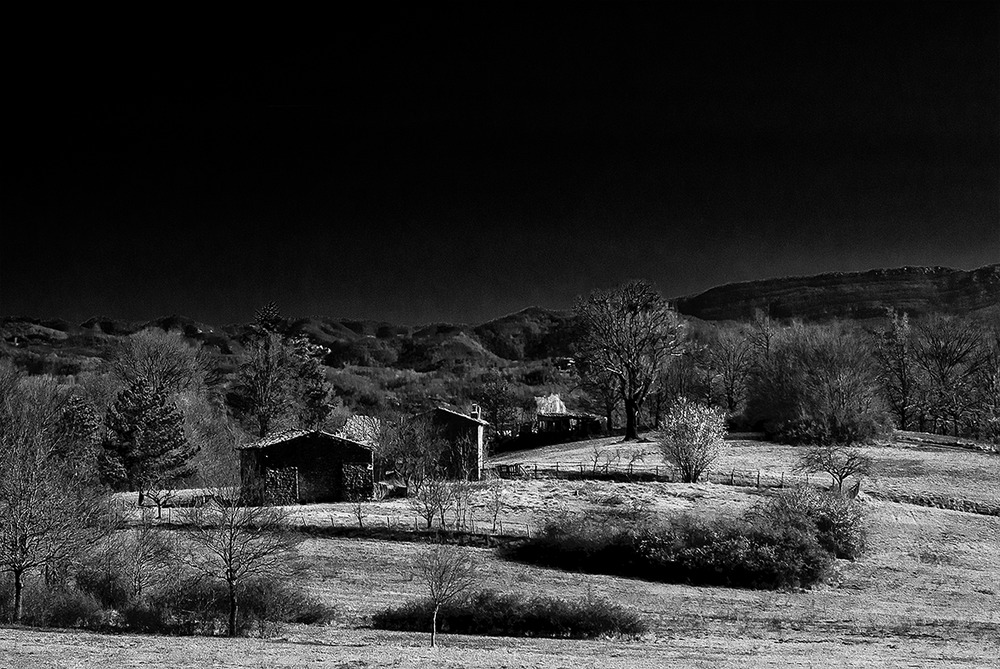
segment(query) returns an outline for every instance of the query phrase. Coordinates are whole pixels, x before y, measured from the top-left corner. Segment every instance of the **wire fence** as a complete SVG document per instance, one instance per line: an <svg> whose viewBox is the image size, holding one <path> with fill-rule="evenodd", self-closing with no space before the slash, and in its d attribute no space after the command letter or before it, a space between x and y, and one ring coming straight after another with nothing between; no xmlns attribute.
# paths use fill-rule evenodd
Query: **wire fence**
<svg viewBox="0 0 1000 669"><path fill-rule="evenodd" d="M532 537L531 525L527 523L506 521L498 517L495 526L492 520L483 520L472 517L450 522L442 527L438 519L433 522L432 527L428 527L426 519L418 516L377 514L365 514L360 524L357 518L329 515L328 526L333 528L384 529L392 531L405 531L419 533L442 530L458 532L489 538L503 538ZM316 523L305 517L296 520L293 524L301 528L315 527Z"/></svg>
<svg viewBox="0 0 1000 669"><path fill-rule="evenodd" d="M556 462L526 462L494 466L489 469L497 477L511 479L520 478L529 479L550 478L604 480L628 482L656 481L663 482L682 482L679 470L668 465L651 466L628 464L601 463L595 464L575 462L568 463ZM783 488L787 486L819 484L829 481L829 477L807 474L732 468L728 470L707 470L700 476L699 481L734 486L766 488Z"/></svg>

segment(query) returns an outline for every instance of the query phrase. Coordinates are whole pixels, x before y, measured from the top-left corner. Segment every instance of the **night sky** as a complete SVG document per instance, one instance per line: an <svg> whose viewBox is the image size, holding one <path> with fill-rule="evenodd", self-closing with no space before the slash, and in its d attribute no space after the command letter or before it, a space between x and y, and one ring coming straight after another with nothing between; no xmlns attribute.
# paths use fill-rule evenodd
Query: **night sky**
<svg viewBox="0 0 1000 669"><path fill-rule="evenodd" d="M649 278L668 298L746 279L912 265L940 265L969 269L1000 261L1000 17L996 4L939 3L653 4L435 4L401 10L387 5L321 19L292 15L255 30L180 29L164 39L136 30L70 38L46 33L7 67L0 261L0 313L82 321L94 315L141 320L177 313L215 324L250 320L256 308L273 299L286 315L367 318L414 324L435 321L481 322L532 305L569 309L575 296L631 278Z"/></svg>

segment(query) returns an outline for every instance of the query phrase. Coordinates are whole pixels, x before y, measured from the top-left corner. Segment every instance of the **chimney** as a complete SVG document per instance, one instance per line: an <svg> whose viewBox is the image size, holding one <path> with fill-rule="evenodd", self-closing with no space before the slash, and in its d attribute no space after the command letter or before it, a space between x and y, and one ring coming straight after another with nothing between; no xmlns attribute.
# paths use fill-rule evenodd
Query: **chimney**
<svg viewBox="0 0 1000 669"><path fill-rule="evenodd" d="M470 415L473 419L482 420L482 410L479 404L472 404Z"/></svg>

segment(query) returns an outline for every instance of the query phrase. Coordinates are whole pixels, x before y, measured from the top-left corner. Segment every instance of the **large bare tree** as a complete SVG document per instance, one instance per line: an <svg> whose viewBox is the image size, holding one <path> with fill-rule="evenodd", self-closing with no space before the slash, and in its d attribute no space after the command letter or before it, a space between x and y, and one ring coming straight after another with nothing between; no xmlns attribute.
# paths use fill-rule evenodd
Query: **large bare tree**
<svg viewBox="0 0 1000 669"><path fill-rule="evenodd" d="M112 371L125 387L140 384L155 392L161 392L168 395L187 390L197 390L204 384L208 363L200 348L191 344L180 335L154 329L139 331L121 340L117 353L111 364Z"/></svg>
<svg viewBox="0 0 1000 669"><path fill-rule="evenodd" d="M633 281L607 291L596 291L577 301L575 310L581 326L579 353L589 368L611 374L618 378L626 416L625 441L638 439L638 416L644 400L655 387L670 357L681 352L684 340L684 325L676 313L650 283L643 281Z"/></svg>
<svg viewBox="0 0 1000 669"><path fill-rule="evenodd" d="M105 497L95 486L94 464L87 459L94 453L75 441L81 438L78 430L66 429L65 416L74 409L67 389L50 378L23 378L6 365L0 365L0 570L12 574L14 590L12 618L17 623L21 619L24 578L29 572L42 568L58 570L81 558L99 536L111 526L109 509Z"/></svg>

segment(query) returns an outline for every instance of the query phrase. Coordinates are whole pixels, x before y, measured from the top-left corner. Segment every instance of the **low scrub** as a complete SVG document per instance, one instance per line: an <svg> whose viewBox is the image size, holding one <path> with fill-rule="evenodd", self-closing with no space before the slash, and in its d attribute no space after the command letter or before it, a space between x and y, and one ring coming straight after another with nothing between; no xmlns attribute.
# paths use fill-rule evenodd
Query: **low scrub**
<svg viewBox="0 0 1000 669"><path fill-rule="evenodd" d="M42 587L32 588L25 594L22 623L31 626L61 628L75 628L98 630L105 626L107 615L96 598L89 594L72 588L48 588Z"/></svg>
<svg viewBox="0 0 1000 669"><path fill-rule="evenodd" d="M206 580L185 578L166 586L154 588L138 597L123 588L116 575L94 570L83 570L77 576L75 585L48 587L40 579L28 581L24 589L22 623L29 626L182 635L216 635L225 633L228 621L228 592L224 584ZM239 634L266 637L276 635L285 624L326 624L335 619L336 610L297 587L269 577L247 582L241 592L238 624ZM8 620L13 598L12 590L5 580L0 585L0 607L4 620Z"/></svg>
<svg viewBox="0 0 1000 669"><path fill-rule="evenodd" d="M134 631L192 635L197 634L224 634L228 623L228 590L222 582L188 578L171 587L157 590L142 602L122 611L122 625ZM248 583L241 589L237 625L239 635L274 636L286 623L313 624L325 624L335 619L335 610L297 587L274 579L261 578Z"/></svg>
<svg viewBox="0 0 1000 669"><path fill-rule="evenodd" d="M439 631L449 633L496 636L569 638L581 639L612 636L619 637L635 637L644 634L648 628L647 623L634 611L603 599L591 598L573 600L482 590L461 601L451 602L442 607L438 616ZM403 631L426 631L430 629L434 606L429 600L420 600L384 610L374 616L373 623L376 628Z"/></svg>
<svg viewBox="0 0 1000 669"><path fill-rule="evenodd" d="M832 496L794 490L763 503L741 518L708 520L683 514L660 524L646 521L630 522L608 518L570 517L551 522L539 536L501 551L505 557L522 562L575 571L637 577L655 581L761 589L782 589L811 586L826 577L835 557L854 558L863 551L865 534L862 512L858 504Z"/></svg>

